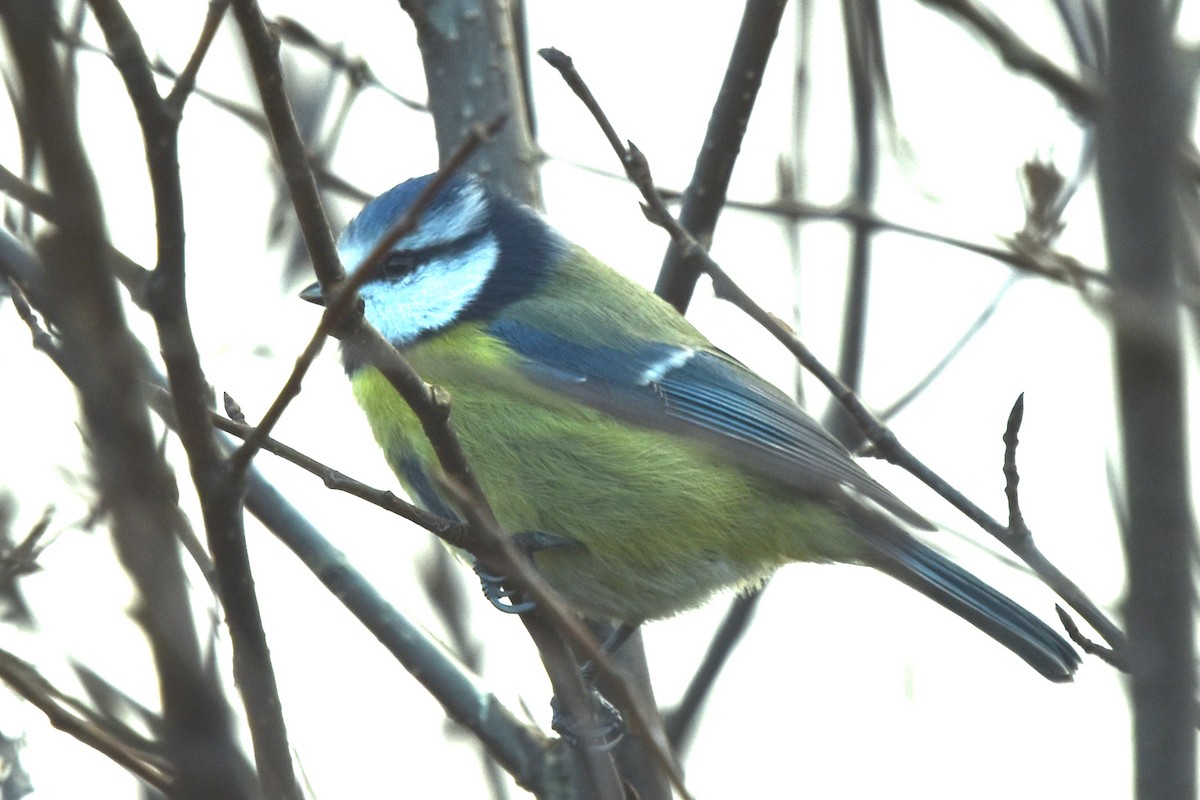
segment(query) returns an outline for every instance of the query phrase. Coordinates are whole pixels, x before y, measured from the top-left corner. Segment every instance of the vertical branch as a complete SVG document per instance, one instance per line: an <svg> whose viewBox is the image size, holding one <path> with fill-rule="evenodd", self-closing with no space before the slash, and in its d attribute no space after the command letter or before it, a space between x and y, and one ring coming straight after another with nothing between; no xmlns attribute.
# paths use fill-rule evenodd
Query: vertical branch
<svg viewBox="0 0 1200 800"><path fill-rule="evenodd" d="M876 136L875 78L882 73L882 31L878 6L873 2L842 1L846 53L850 78L855 138L855 167L852 205L859 209L869 209L873 203L878 181L878 158ZM851 256L839 357L838 376L852 391L859 392L861 388L867 319L871 245L874 227L866 217L859 217L852 225ZM853 450L855 443L862 441L862 431L839 404L833 404L824 421L829 432Z"/></svg>
<svg viewBox="0 0 1200 800"><path fill-rule="evenodd" d="M19 75L31 133L40 153L58 217L57 235L44 242L46 308L61 336L63 357L78 392L100 504L107 512L117 554L139 592L133 614L147 635L155 662L163 708L163 745L175 771L175 797L243 797L249 794L237 773L227 708L200 648L177 541L182 515L176 504L178 491L171 471L159 452L141 389L143 354L126 325L107 255L110 251L96 182L86 158L74 106L70 101L54 40L57 23L52 3L4 2L0 8Z"/></svg>
<svg viewBox="0 0 1200 800"><path fill-rule="evenodd" d="M523 203L539 209L542 205L537 156L526 114L528 104L518 59L513 51L517 38L508 4L499 0L400 0L401 7L409 14L416 28L429 94L429 108L433 115L439 152L444 160L473 128L502 114L510 115L510 122L491 143L478 151L467 167Z"/></svg>
<svg viewBox="0 0 1200 800"><path fill-rule="evenodd" d="M666 724L669 740L675 752L682 754L689 747L695 731L695 727L702 714L704 704L732 652L741 641L755 615L765 587L760 587L752 591L738 596L731 604L690 681L677 707L669 714Z"/></svg>
<svg viewBox="0 0 1200 800"><path fill-rule="evenodd" d="M704 142L690 182L684 193L679 222L706 248L710 246L720 212L724 204L728 185L786 5L786 0L747 0L727 70L711 115ZM702 267L673 241L668 247L654 291L682 312L687 308Z"/></svg>
<svg viewBox="0 0 1200 800"><path fill-rule="evenodd" d="M591 690L584 682L577 660L559 631L536 611L521 615L521 620L535 645L551 684L555 700L559 702L573 725L578 725L584 731L595 731L600 722L595 710ZM576 781L578 786L587 788L587 797L596 800L619 800L628 796L624 790L624 782L611 755L602 747L595 747L586 740L571 747L571 755L583 780Z"/></svg>
<svg viewBox="0 0 1200 800"><path fill-rule="evenodd" d="M1178 188L1177 162L1194 86L1176 84L1181 71L1161 4L1130 0L1110 0L1107 4L1110 57L1108 100L1100 113L1098 159L1104 228L1114 282L1115 354L1128 521L1124 536L1129 578L1125 609L1132 670L1136 796L1140 798L1195 798L1196 791L1195 669L1193 643L1195 542L1188 475L1182 346L1172 245L1181 225L1173 194Z"/></svg>
<svg viewBox="0 0 1200 800"><path fill-rule="evenodd" d="M779 192L782 202L799 204L804 196L805 181L804 162L804 140L812 97L810 89L812 25L815 0L799 0L796 7L795 44L796 50L792 97L791 128L786 169L780 168ZM801 330L801 221L797 216L785 219L784 226L792 269L793 291L795 297L792 326L797 331ZM796 364L794 387L796 401L804 406L803 369Z"/></svg>
<svg viewBox="0 0 1200 800"><path fill-rule="evenodd" d="M263 792L270 798L300 798L300 790L294 774L284 720L249 561L241 503L245 491L243 475L220 453L209 418L209 390L192 332L185 291L184 204L178 165L178 130L190 86L224 13L225 3L212 4L197 49L168 100L159 96L148 59L130 20L117 0L90 0L137 113L143 135L154 200L159 261L147 284L147 299L156 327L179 423L178 427L200 503L233 649L234 676L245 705ZM225 748L210 746L194 754L209 774L227 773L236 761L228 719L213 735L224 729Z"/></svg>
<svg viewBox="0 0 1200 800"><path fill-rule="evenodd" d="M341 280L344 276L324 208L312 171L309 166L307 149L297 129L289 100L285 91L278 56L279 42L270 33L255 0L234 0L232 4L255 78L277 156L277 161L285 179L304 241L321 285L330 286Z"/></svg>
<svg viewBox="0 0 1200 800"><path fill-rule="evenodd" d="M476 117L462 117L462 109L483 105L508 116L508 126L472 159L478 171L485 171L489 182L526 203L540 205L540 176L527 155L532 144L533 114L528 91L528 53L514 43L524 43L525 29L522 4L505 13L496 3L484 2L484 17L477 15L452 23L463 33L462 25L470 23L462 40L446 39L451 22L441 11L432 20L422 2L401 2L416 22L429 90L429 103L437 129L441 164L445 165L459 143L459 135ZM598 792L619 793L622 780L645 800L668 800L672 796L669 774L660 764L655 750L638 737L627 737L610 753L581 752L576 764L584 778L582 785L590 785ZM578 699L579 665L573 660L560 632L532 615L525 615L522 619L543 660L557 700L567 705ZM630 689L640 700L646 724L662 726L653 697L645 655L638 638L611 656L621 666ZM622 696L602 676L597 686L610 697ZM490 74L490 82L469 79L465 74ZM587 711L587 705L576 705L575 712ZM658 738L665 742L665 732L658 730ZM464 92L472 94L464 107ZM473 41L474 36L484 36L484 41Z"/></svg>
<svg viewBox="0 0 1200 800"><path fill-rule="evenodd" d="M510 13L513 38L513 53L516 60L516 72L520 79L521 95L524 101L526 123L529 138L536 144L538 133L536 115L533 103L532 78L532 49L529 44L528 29L528 15L525 0L510 0Z"/></svg>
<svg viewBox="0 0 1200 800"><path fill-rule="evenodd" d="M627 736L622 739L612 752L623 782L634 789L641 800L669 800L676 796L671 790L669 773L661 768L651 748L639 737ZM655 696L641 628L639 626L611 656L641 707L652 714L650 722L658 728L655 732L663 741L668 741L665 725ZM619 689L609 675L597 675L596 688L606 697L619 697ZM593 623L592 629L603 642L615 629L608 623Z"/></svg>
<svg viewBox="0 0 1200 800"><path fill-rule="evenodd" d="M724 204L727 188L786 5L786 0L747 0L741 23L690 184L684 195L681 221L707 246L711 241L720 211ZM689 302L700 270L685 251L672 242L668 247L655 291L683 313ZM616 750L625 776L638 775L651 782L638 785L644 797L670 796L662 770L651 769L646 760L649 754L633 752L627 743ZM639 688L646 700L654 699L639 633L614 657L634 661L623 665L627 672L639 676ZM612 142L615 136L611 130L606 132Z"/></svg>

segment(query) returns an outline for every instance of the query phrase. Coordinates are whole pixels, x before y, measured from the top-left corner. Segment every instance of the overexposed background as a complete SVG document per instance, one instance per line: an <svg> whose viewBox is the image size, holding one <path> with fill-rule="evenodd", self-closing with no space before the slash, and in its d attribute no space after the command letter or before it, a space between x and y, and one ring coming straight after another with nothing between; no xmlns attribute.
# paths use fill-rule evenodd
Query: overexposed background
<svg viewBox="0 0 1200 800"><path fill-rule="evenodd" d="M1118 673L1088 658L1073 685L1053 686L957 618L883 575L848 566L792 565L773 579L755 623L716 687L684 768L696 797L1025 797L1126 795L1131 777L1128 702ZM1113 615L1122 591L1121 549L1105 464L1116 445L1107 321L1067 286L1021 277L1005 294L990 322L931 387L892 421L896 433L918 456L995 516L1004 516L1001 434L1012 402L1024 391L1026 412L1019 453L1023 510L1044 551ZM917 3L885 3L884 26L898 137L882 158L877 210L886 219L990 245L1020 229L1025 218L1017 173L1035 155L1071 173L1080 149L1081 129L1041 86L1006 70L992 51L944 16ZM272 537L251 521L249 541L293 746L316 797L481 796L480 761L469 738L447 738L441 709ZM125 613L130 587L100 565L113 558L104 535L78 529L89 505L71 387L28 342L28 332L8 307L0 307L0 373L24 378L0 393L0 416L9 421L0 479L20 500L15 530L27 530L52 503L56 539L24 586L42 628L36 636L0 628L0 645L31 659L63 689L78 691L67 659L85 663L150 707L157 701L146 646ZM187 106L180 149L187 205L190 305L208 379L256 420L277 392L319 316L280 277L285 249L265 242L277 172L262 136L217 106L197 96ZM659 185L682 189L689 179L741 13L740 4L643 3L568 4L528 0L529 43L570 53L617 128L647 154ZM1009 281L1012 269L975 255L899 234L875 236L863 400L884 408L925 374ZM580 166L619 173L619 166L590 117L553 70L536 59L532 77L547 210L551 222L614 267L651 286L668 239L643 219L633 187ZM849 234L840 222L803 225L797 286L781 222L727 209L718 228L712 253L754 298L784 319L797 318L802 339L826 364L835 364ZM256 463L406 614L442 635L415 576L433 537L263 454ZM144 265L154 264L153 218L140 136L121 82L104 55L80 55L81 123L101 188L114 245ZM803 164L804 199L833 205L847 196L854 147L838 6L817 3ZM353 401L331 344L275 436L370 485L397 489ZM394 2L263 2L266 15L286 14L368 63L385 86L423 101L424 80L411 23ZM437 166L431 119L369 89L354 107L331 165L340 176L373 193ZM0 693L2 731L28 735L23 758L39 798L133 796L135 781L119 768L48 726L36 710ZM729 193L738 200L770 201L780 154L790 152L795 22L784 22ZM944 530L929 538L1054 625L1054 597L1024 571L986 554L992 543L931 492L894 468L866 461L871 472ZM485 643L485 682L547 724L549 685L521 625L474 596L474 631ZM669 706L679 697L729 599L719 597L703 609L651 625L644 631L659 700ZM789 390L796 368L783 350L702 284L689 316L721 346ZM192 49L206 3L125 2L148 50L178 70ZM257 107L236 33L228 19L198 79L203 90ZM1059 248L1089 266L1104 267L1095 185L1088 179L1067 211ZM1016 32L1065 67L1072 63L1068 43L1047 3L1027 1L994 5ZM0 113L0 162L14 169L21 161L13 119ZM829 399L814 381L805 380L806 404L818 415ZM146 318L131 309L134 330L150 330Z"/></svg>

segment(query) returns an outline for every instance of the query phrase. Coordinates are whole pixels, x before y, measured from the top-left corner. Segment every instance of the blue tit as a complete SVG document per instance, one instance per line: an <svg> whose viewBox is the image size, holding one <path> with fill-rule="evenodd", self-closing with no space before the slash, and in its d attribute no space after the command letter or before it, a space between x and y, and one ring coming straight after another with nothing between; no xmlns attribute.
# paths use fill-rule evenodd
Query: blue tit
<svg viewBox="0 0 1200 800"><path fill-rule="evenodd" d="M537 570L580 614L633 624L674 614L702 603L719 589L755 587L777 568L792 561L863 563L891 575L972 623L1053 682L1070 680L1080 661L1072 646L1034 615L913 537L909 529L933 527L874 479L791 398L718 349L666 302L615 272L554 230L540 216L470 177L455 177L438 193L416 231L397 242L361 293L367 318L428 382L447 388L452 398L452 423L501 526L524 537ZM345 344L342 356L352 387L387 461L410 496L431 511L454 517L451 501L441 493L438 462L414 414L378 370ZM339 253L352 272L433 176L407 180L368 203L340 237ZM320 290L312 286L302 296L320 303Z"/></svg>

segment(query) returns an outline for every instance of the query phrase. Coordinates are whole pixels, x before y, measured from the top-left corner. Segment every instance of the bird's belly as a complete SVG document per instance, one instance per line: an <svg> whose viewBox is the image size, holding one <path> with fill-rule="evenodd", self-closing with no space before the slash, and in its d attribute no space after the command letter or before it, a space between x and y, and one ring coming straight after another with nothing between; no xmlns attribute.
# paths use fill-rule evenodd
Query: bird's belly
<svg viewBox="0 0 1200 800"><path fill-rule="evenodd" d="M591 552L543 552L535 557L536 565L549 584L577 611L589 617L615 619L634 623L670 616L703 603L716 593L729 588L748 589L761 584L774 568L757 565L733 564L719 555L700 557L679 556L666 560L644 560L617 562L597 557Z"/></svg>
<svg viewBox="0 0 1200 800"><path fill-rule="evenodd" d="M580 545L535 551L534 562L550 584L581 614L633 622L668 616L701 603L718 590L754 586L782 564L794 560L852 560L856 555L840 514L823 503L798 498L786 488L729 464L710 448L669 433L632 427L599 412L558 401L518 396L486 386L459 386L439 380L451 390L451 421L499 523L508 533L542 533ZM423 475L437 475L436 461L416 419L381 376L372 369L354 377L355 391L394 470L413 497L428 507L437 481L419 477L424 487L414 486L414 466Z"/></svg>

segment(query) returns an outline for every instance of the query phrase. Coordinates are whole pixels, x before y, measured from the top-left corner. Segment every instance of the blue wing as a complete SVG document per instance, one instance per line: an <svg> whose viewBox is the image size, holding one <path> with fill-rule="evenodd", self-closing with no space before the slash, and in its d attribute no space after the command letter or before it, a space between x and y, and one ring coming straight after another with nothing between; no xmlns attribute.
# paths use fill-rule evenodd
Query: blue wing
<svg viewBox="0 0 1200 800"><path fill-rule="evenodd" d="M848 491L869 497L914 526L929 529L931 525L863 471L844 448L783 393L728 356L717 351L652 342L640 344L632 351L582 344L503 316L491 324L488 330L524 358L521 369L532 381L616 417L636 424L710 441L731 459L805 493L836 497Z"/></svg>

